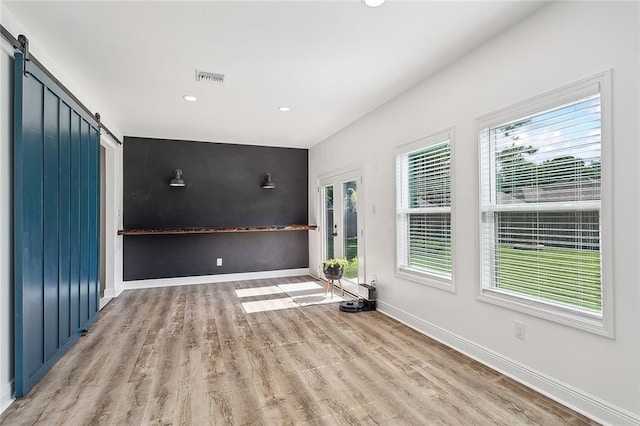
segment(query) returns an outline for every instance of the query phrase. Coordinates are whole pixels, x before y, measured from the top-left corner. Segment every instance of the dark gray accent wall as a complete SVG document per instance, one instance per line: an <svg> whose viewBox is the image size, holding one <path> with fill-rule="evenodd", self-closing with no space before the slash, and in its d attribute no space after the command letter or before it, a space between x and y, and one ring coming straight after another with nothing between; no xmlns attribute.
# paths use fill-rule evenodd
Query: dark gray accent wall
<svg viewBox="0 0 640 426"><path fill-rule="evenodd" d="M308 219L308 150L299 149L126 137L124 147L124 229L158 229L204 227L243 227L306 224ZM124 236L124 281L132 280L264 271L308 267L308 231L283 231L275 232L180 235ZM181 168L187 187L169 187L175 168ZM267 171L276 185L276 189L262 189L261 184ZM223 258L223 267L216 266L216 258Z"/></svg>

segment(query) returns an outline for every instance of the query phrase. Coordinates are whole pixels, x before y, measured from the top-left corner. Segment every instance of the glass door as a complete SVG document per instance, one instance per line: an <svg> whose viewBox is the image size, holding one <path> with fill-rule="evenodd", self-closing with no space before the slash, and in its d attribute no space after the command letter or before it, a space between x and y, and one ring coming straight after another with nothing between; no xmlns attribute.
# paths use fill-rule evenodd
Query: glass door
<svg viewBox="0 0 640 426"><path fill-rule="evenodd" d="M322 239L322 260L332 258L345 258L349 262L342 281L345 290L357 295L358 291L357 284L364 281L364 246L363 242L364 230L364 220L358 218L358 209L362 202L362 180L360 171L356 171L325 178L320 181L320 191L322 211L322 221L321 225Z"/></svg>
<svg viewBox="0 0 640 426"><path fill-rule="evenodd" d="M337 224L335 224L334 215L334 209L333 184L322 187L323 213L323 225L322 229L323 237L323 256L322 260L333 258L335 257L334 241L334 237L337 236Z"/></svg>

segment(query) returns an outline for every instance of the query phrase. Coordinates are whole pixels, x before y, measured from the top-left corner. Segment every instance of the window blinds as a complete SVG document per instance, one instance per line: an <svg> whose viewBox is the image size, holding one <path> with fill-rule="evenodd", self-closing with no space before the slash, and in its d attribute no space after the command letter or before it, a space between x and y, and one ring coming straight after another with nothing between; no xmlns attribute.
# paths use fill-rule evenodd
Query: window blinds
<svg viewBox="0 0 640 426"><path fill-rule="evenodd" d="M410 149L397 155L397 181L398 247L398 268L403 272L432 274L451 279L451 157L450 142L447 135L444 141L440 138L436 143L425 147ZM424 140L422 144L429 144Z"/></svg>
<svg viewBox="0 0 640 426"><path fill-rule="evenodd" d="M600 94L596 93L537 113L499 124L483 127L480 134L482 171L481 182L483 289L515 296L525 300L558 306L576 311L599 315L602 310L600 234L601 155L601 111Z"/></svg>

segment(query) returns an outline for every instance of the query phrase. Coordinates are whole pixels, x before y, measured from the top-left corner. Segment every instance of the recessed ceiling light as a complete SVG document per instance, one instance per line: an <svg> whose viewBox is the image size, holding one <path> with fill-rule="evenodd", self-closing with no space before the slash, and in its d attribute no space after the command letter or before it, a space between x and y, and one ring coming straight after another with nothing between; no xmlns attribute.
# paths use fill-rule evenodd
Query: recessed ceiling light
<svg viewBox="0 0 640 426"><path fill-rule="evenodd" d="M289 112L290 110L290 108L285 106L283 106L279 108L279 111L284 112Z"/></svg>
<svg viewBox="0 0 640 426"><path fill-rule="evenodd" d="M386 1L384 0L362 0L362 4L368 7L377 7L381 5Z"/></svg>
<svg viewBox="0 0 640 426"><path fill-rule="evenodd" d="M183 98L186 101L193 102L197 101L197 98L195 96L189 95L184 95Z"/></svg>

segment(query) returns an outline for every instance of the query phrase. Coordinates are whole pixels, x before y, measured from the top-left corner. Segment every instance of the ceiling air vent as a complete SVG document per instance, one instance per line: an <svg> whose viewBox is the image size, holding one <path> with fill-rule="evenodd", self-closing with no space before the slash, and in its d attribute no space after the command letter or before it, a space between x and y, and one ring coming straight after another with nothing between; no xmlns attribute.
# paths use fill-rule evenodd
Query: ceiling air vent
<svg viewBox="0 0 640 426"><path fill-rule="evenodd" d="M205 82L220 83L220 84L224 83L225 79L225 74L215 73L211 72L207 72L196 69L196 81L201 82L199 81Z"/></svg>

